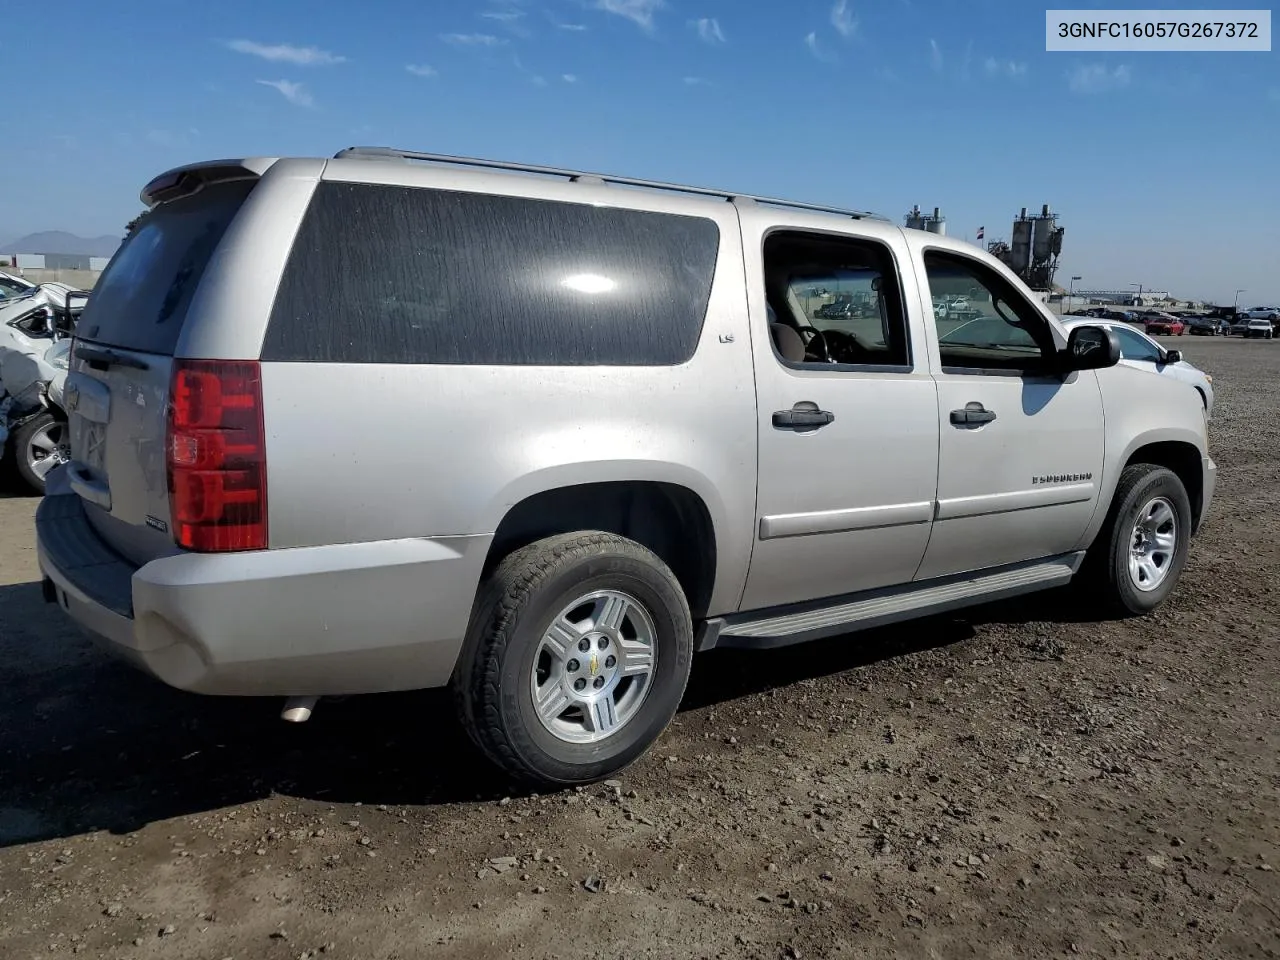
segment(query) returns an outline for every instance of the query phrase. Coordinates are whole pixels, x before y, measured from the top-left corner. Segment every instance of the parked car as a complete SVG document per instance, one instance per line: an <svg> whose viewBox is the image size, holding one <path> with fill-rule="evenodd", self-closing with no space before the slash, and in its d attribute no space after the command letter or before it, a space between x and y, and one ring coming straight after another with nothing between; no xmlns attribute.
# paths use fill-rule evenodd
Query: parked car
<svg viewBox="0 0 1280 960"><path fill-rule="evenodd" d="M1253 318L1245 321L1242 335L1246 338L1253 338L1272 339L1274 334L1273 327L1269 320L1260 318Z"/></svg>
<svg viewBox="0 0 1280 960"><path fill-rule="evenodd" d="M1270 321L1280 321L1280 307L1271 306L1271 307L1258 306L1245 311L1242 315L1247 319L1264 319Z"/></svg>
<svg viewBox="0 0 1280 960"><path fill-rule="evenodd" d="M1187 383L1196 390L1207 417L1211 417L1214 403L1213 378L1186 360L1181 351L1168 349L1147 335L1126 324L1104 321L1092 321L1096 324L1105 324L1114 332L1119 343L1121 364ZM1069 330L1084 323L1083 321L1069 321L1063 325Z"/></svg>
<svg viewBox="0 0 1280 960"><path fill-rule="evenodd" d="M858 317L861 313L850 300L839 300L822 306L815 311L814 316L818 319L846 319Z"/></svg>
<svg viewBox="0 0 1280 960"><path fill-rule="evenodd" d="M1153 335L1165 335L1182 336L1187 328L1181 319L1167 314L1147 318L1145 325L1146 333Z"/></svg>
<svg viewBox="0 0 1280 960"><path fill-rule="evenodd" d="M0 447L0 465L13 470L30 491L43 494L46 475L70 457L66 415L62 406L62 386L67 376L70 336L74 332L76 312L83 303L41 285L31 294L0 301L0 422L5 442Z"/></svg>
<svg viewBox="0 0 1280 960"><path fill-rule="evenodd" d="M1221 332L1222 326L1221 322L1216 318L1203 316L1190 316L1183 318L1186 324L1187 332L1192 335L1203 336L1216 336Z"/></svg>
<svg viewBox="0 0 1280 960"><path fill-rule="evenodd" d="M3 301L31 295L38 285L20 276L0 271L0 301Z"/></svg>
<svg viewBox="0 0 1280 960"><path fill-rule="evenodd" d="M1229 334L1233 336L1240 336L1247 337L1249 334L1249 320L1241 314L1231 321L1229 328Z"/></svg>
<svg viewBox="0 0 1280 960"><path fill-rule="evenodd" d="M1134 312L1128 311L1106 310L1099 317L1103 319L1116 320L1127 323L1142 323L1143 321Z"/></svg>
<svg viewBox="0 0 1280 960"><path fill-rule="evenodd" d="M124 658L174 687L210 695L282 695L286 718L305 720L320 697L451 685L465 730L511 776L550 786L597 781L635 760L663 733L682 698L694 653L720 647L768 649L1077 581L1082 597L1132 617L1156 609L1175 587L1216 488L1201 401L1183 383L1122 365L1117 334L1098 324L1065 329L1009 267L972 244L873 217L566 170L529 178L527 167L365 147L327 158L220 160L163 173L141 192L150 212L111 259L80 322L66 387L72 461L52 472L34 523L46 597ZM876 321L855 333L810 325L803 292L816 287L869 290ZM919 303L963 294L987 319L964 333L917 317Z"/></svg>

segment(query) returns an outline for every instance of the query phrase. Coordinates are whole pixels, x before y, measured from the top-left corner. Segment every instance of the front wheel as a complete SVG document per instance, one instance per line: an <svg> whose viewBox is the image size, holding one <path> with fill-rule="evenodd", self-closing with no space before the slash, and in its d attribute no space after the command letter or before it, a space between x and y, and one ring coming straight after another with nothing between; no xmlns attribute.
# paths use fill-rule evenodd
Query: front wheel
<svg viewBox="0 0 1280 960"><path fill-rule="evenodd" d="M593 782L620 770L642 755L662 733L676 712L689 677L693 648L691 616L683 590L667 566L648 549L626 538L603 532L583 532L549 537L506 556L480 590L453 684L462 724L486 756L514 778L542 785L561 786Z"/></svg>
<svg viewBox="0 0 1280 960"><path fill-rule="evenodd" d="M1158 607L1174 589L1187 559L1192 523L1190 500L1182 481L1170 469L1150 464L1132 464L1122 472L1106 521L1085 562L1081 578L1094 599L1110 610L1125 615L1142 615Z"/></svg>

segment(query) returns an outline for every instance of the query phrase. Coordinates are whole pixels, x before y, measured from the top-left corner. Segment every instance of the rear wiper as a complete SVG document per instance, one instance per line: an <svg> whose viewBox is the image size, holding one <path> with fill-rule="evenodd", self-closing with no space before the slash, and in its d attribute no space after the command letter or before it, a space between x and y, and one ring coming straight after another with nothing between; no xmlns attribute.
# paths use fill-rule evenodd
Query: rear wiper
<svg viewBox="0 0 1280 960"><path fill-rule="evenodd" d="M76 358L82 359L97 369L106 369L112 366L126 367L144 371L149 369L149 364L142 360L134 357L119 353L111 349L82 345L76 347L75 354Z"/></svg>

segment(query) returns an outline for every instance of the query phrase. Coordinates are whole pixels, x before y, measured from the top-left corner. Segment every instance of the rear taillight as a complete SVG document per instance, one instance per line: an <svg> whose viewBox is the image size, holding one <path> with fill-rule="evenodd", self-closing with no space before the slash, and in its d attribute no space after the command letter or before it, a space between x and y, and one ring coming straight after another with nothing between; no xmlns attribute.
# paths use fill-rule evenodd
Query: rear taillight
<svg viewBox="0 0 1280 960"><path fill-rule="evenodd" d="M169 394L166 453L172 528L177 545L193 551L215 552L262 549L267 547L266 461L260 364L255 361L175 360Z"/></svg>

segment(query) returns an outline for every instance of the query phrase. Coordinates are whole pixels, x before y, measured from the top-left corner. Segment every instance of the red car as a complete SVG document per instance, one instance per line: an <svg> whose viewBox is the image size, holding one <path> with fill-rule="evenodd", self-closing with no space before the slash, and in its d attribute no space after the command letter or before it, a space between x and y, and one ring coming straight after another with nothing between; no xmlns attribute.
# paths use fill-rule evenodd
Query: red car
<svg viewBox="0 0 1280 960"><path fill-rule="evenodd" d="M1150 335L1164 335L1183 336L1187 327L1182 320L1169 315L1162 315L1147 318L1145 325L1145 332Z"/></svg>

